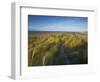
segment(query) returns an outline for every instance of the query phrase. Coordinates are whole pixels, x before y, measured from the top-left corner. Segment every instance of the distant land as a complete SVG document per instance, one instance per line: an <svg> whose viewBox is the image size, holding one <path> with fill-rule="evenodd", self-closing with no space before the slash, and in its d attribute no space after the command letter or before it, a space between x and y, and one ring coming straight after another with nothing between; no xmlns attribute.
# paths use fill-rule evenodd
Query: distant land
<svg viewBox="0 0 100 82"><path fill-rule="evenodd" d="M28 31L28 34L31 35L38 35L42 34L40 35L48 34L53 33L51 34L60 33L65 33L76 34L87 35L89 33L87 32L73 32L61 31Z"/></svg>

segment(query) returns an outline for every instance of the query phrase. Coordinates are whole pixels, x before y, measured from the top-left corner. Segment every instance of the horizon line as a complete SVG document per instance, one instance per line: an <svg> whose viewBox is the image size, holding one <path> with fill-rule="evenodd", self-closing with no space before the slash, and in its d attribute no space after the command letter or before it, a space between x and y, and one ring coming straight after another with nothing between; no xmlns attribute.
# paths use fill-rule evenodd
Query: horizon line
<svg viewBox="0 0 100 82"><path fill-rule="evenodd" d="M46 32L89 32L87 31L49 31L37 30L27 30L30 31L39 32L39 31L43 32L41 31Z"/></svg>

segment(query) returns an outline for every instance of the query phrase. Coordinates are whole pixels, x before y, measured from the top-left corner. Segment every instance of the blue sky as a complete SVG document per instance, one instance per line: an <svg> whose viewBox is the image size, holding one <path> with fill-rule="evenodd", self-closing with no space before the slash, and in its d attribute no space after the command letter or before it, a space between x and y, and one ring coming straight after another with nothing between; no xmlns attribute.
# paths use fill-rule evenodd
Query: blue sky
<svg viewBox="0 0 100 82"><path fill-rule="evenodd" d="M49 16L35 15L28 15L28 30L31 31L58 31L73 32L87 32L88 24L88 18L86 17L78 17L64 16Z"/></svg>

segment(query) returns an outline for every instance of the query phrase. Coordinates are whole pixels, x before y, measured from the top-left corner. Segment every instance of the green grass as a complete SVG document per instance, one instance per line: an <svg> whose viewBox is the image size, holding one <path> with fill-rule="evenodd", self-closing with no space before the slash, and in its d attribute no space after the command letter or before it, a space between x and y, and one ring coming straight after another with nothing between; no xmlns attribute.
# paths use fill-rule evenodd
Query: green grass
<svg viewBox="0 0 100 82"><path fill-rule="evenodd" d="M28 66L35 66L52 65L62 65L79 64L85 64L89 63L87 61L88 58L86 57L88 56L87 51L87 44L88 46L87 39L87 34L75 33L70 33L64 32L66 33L47 33L42 35L38 35L34 34L28 37Z"/></svg>

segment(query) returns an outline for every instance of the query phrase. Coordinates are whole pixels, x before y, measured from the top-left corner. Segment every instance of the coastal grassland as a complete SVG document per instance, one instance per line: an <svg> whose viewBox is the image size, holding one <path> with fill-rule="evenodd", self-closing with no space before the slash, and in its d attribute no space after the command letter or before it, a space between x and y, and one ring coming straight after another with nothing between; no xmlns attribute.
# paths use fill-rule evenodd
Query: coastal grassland
<svg viewBox="0 0 100 82"><path fill-rule="evenodd" d="M54 65L63 65L80 64L87 64L88 62L88 53L87 55L88 48L87 33L71 32L54 32L44 33L46 32L42 33L33 33L35 32L31 33L29 31L28 40L28 66L37 66Z"/></svg>

